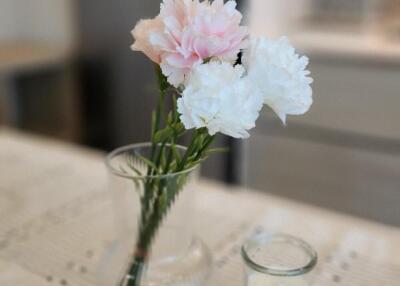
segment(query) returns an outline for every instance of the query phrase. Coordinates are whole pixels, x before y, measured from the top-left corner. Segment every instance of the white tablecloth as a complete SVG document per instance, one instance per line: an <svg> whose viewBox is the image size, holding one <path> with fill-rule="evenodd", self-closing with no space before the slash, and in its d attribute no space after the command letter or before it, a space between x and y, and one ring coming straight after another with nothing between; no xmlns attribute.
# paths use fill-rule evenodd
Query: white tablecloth
<svg viewBox="0 0 400 286"><path fill-rule="evenodd" d="M95 285L99 262L114 238L113 217L109 193L106 189L106 170L103 163L103 153L7 130L0 130L0 286L76 285L83 286ZM243 239L250 234L261 230L290 233L303 238L315 247L319 255L319 264L313 274L314 285L385 286L400 286L400 229L332 212L319 208L265 194L219 184L201 179L198 185L196 212L196 230L213 252L215 260L215 272L208 285L238 286L242 285L243 268L239 252Z"/></svg>

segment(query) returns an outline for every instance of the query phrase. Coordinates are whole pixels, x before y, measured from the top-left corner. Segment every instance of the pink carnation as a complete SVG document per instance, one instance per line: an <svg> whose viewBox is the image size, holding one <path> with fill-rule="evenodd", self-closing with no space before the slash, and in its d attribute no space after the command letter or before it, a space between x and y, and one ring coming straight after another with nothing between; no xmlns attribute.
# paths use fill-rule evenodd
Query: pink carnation
<svg viewBox="0 0 400 286"><path fill-rule="evenodd" d="M195 65L202 63L205 59L216 58L226 61L235 61L240 50L246 47L248 31L246 27L240 25L242 15L236 8L236 3L230 0L224 4L223 0L216 0L212 2L195 0L164 0L161 6L160 15L153 19L140 21L132 32L135 39L131 49L145 53L152 60L160 65L164 74L172 85L177 86L183 83Z"/></svg>

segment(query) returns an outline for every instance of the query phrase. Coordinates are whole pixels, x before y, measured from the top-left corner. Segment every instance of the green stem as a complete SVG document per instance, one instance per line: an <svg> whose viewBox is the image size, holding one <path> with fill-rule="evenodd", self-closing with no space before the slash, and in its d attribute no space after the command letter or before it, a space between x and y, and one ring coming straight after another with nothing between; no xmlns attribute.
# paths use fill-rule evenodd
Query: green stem
<svg viewBox="0 0 400 286"><path fill-rule="evenodd" d="M168 87L168 83L162 73L159 65L155 65L155 69L157 77L160 94L157 105L156 113L152 123L152 143L150 156L150 160L154 163L158 144L155 139L155 134L159 131L161 123L162 114L164 107L165 96L165 92ZM146 180L144 189L145 191L142 201L142 206L141 225L145 224L146 214L150 206L150 202L153 196L151 191L152 179ZM147 171L147 176L153 176L157 171L149 167Z"/></svg>
<svg viewBox="0 0 400 286"><path fill-rule="evenodd" d="M204 139L203 145L199 150L194 160L195 161L199 160L203 155L204 153L212 143L214 141L215 137L215 135L211 136L209 134L205 140Z"/></svg>
<svg viewBox="0 0 400 286"><path fill-rule="evenodd" d="M133 259L126 276L119 286L140 286L151 245L162 223L186 182L188 174L180 176L167 182L168 178L159 179L151 176L159 173L164 174L181 171L198 163L200 159L204 158L207 150L213 141L214 136L210 136L205 128L194 131L189 145L184 154L182 159L174 153L175 145L183 134L176 126L179 122L179 114L176 107L176 94L172 94L172 115L169 120L165 120L166 128L173 128L173 133L169 137L162 139L155 136L161 127L164 110L164 103L167 89L169 86L158 65L156 69L160 91L160 94L156 110L153 116L152 129L152 143L150 156L149 160L154 164L149 165L147 171L147 176L150 177L145 180L143 186L144 190L141 196L141 207L139 231L138 235ZM165 149L168 143L171 144L169 152L166 152ZM174 156L178 162L173 163Z"/></svg>
<svg viewBox="0 0 400 286"><path fill-rule="evenodd" d="M189 144L183 158L177 169L177 171L180 171L184 169L187 159L189 158L194 148L195 143L197 139L197 136L199 136L199 132L197 129L195 130L190 143Z"/></svg>

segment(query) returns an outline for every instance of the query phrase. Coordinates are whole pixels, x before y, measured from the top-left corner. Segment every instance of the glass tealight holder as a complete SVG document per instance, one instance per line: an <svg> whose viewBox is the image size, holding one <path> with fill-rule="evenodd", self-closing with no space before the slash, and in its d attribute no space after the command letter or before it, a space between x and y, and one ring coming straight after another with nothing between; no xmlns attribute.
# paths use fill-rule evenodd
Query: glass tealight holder
<svg viewBox="0 0 400 286"><path fill-rule="evenodd" d="M246 286L310 286L311 284L309 272L317 265L317 254L313 248L306 242L296 237L284 234L270 234L262 233L251 236L242 246L241 253L245 264L246 272Z"/></svg>

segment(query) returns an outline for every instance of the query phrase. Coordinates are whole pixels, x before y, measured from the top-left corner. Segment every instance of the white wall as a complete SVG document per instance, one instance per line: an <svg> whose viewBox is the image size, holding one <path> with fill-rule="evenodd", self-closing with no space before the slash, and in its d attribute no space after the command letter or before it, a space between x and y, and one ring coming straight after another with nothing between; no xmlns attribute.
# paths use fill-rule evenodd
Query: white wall
<svg viewBox="0 0 400 286"><path fill-rule="evenodd" d="M75 21L74 8L74 0L0 0L0 39L7 37L17 38L23 40L30 40L50 42L64 45L68 47L74 44L75 29L74 26Z"/></svg>
<svg viewBox="0 0 400 286"><path fill-rule="evenodd" d="M309 4L309 0L250 0L247 9L247 17L252 34L259 35L266 35L275 38L279 36L287 34L291 28L291 24L297 19L303 16L306 12Z"/></svg>
<svg viewBox="0 0 400 286"><path fill-rule="evenodd" d="M0 0L0 40L7 39L14 37L16 33L15 20L16 20L15 13L15 4L16 0Z"/></svg>

